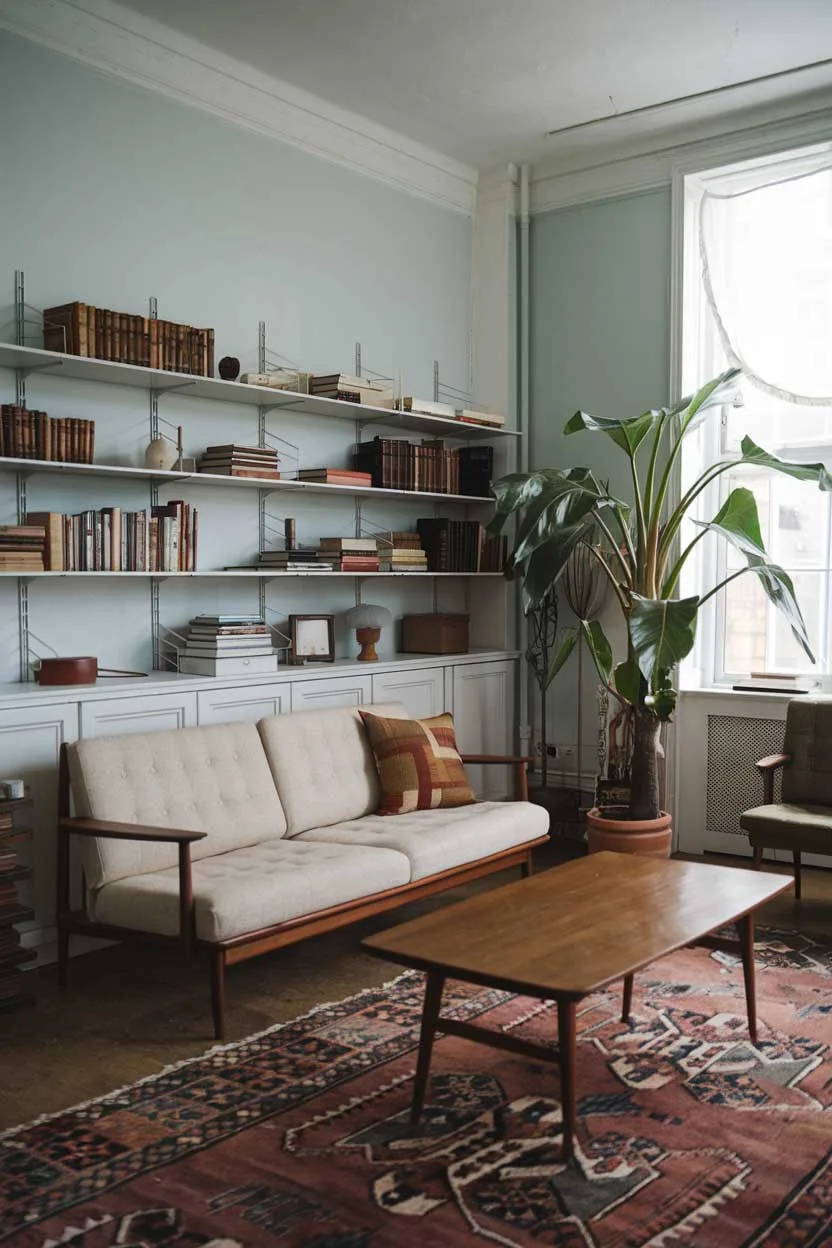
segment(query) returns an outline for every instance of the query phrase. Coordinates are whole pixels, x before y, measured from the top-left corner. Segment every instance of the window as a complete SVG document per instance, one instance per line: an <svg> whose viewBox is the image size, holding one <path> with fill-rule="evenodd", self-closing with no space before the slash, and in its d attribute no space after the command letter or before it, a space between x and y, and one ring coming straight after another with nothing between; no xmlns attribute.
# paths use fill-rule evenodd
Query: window
<svg viewBox="0 0 832 1248"><path fill-rule="evenodd" d="M719 459L738 455L744 434L783 459L832 465L832 145L828 145L697 173L684 178L684 240L682 314L682 387L685 394L730 365L743 367L743 404L704 421L684 449L682 484ZM744 485L756 494L763 538L770 557L790 572L818 663L813 667L752 573L737 577L703 611L697 647L685 677L687 683L718 684L758 671L832 677L832 494L787 476L737 463L736 469L722 475L700 500L700 518L711 519L732 488ZM703 592L745 565L741 556L717 538L708 535L689 562L682 593Z"/></svg>

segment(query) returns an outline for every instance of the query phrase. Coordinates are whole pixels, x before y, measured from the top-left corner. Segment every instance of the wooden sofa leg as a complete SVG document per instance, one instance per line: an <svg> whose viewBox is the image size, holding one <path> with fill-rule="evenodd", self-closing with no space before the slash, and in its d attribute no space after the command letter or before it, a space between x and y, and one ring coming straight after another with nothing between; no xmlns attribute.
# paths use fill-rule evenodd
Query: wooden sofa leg
<svg viewBox="0 0 832 1248"><path fill-rule="evenodd" d="M795 899L800 900L802 891L801 866L801 852L797 850L793 850L794 876L794 887Z"/></svg>
<svg viewBox="0 0 832 1248"><path fill-rule="evenodd" d="M763 850L761 846L755 846L753 848L753 864L755 869L759 869L762 867L763 859Z"/></svg>
<svg viewBox="0 0 832 1248"><path fill-rule="evenodd" d="M225 1040L225 954L223 949L214 949L211 955L211 991L214 1034L216 1040L221 1041Z"/></svg>
<svg viewBox="0 0 832 1248"><path fill-rule="evenodd" d="M531 876L533 872L533 863L531 851L529 851L525 860L521 864L520 871L521 869L521 878L527 878Z"/></svg>

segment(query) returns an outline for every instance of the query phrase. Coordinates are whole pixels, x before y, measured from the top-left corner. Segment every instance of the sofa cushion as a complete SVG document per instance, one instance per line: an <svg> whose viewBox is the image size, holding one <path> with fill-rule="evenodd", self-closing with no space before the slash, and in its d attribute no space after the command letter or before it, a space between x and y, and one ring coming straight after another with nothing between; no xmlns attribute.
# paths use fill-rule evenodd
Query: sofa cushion
<svg viewBox="0 0 832 1248"><path fill-rule="evenodd" d="M360 708L359 712L366 730L377 768L381 798L375 813L379 815L398 815L420 810L455 807L470 804L476 800L468 782L456 744L452 714L447 713L421 720L384 717L373 711Z"/></svg>
<svg viewBox="0 0 832 1248"><path fill-rule="evenodd" d="M332 708L264 718L257 724L286 816L289 837L307 830L356 818L375 810L379 797L378 779L373 756L357 710L353 708ZM388 717L407 718L404 708L396 704L382 704L375 709Z"/></svg>
<svg viewBox="0 0 832 1248"><path fill-rule="evenodd" d="M206 838L193 843L191 851L194 860L285 835L286 821L255 725L249 722L83 740L68 746L68 762L77 814L88 817L208 832ZM171 867L177 863L177 845L79 838L87 884L94 889L119 879Z"/></svg>
<svg viewBox="0 0 832 1248"><path fill-rule="evenodd" d="M825 805L801 805L790 803L760 805L744 812L740 818L740 825L748 834L750 843L757 847L791 849L809 853L832 854L832 807Z"/></svg>
<svg viewBox="0 0 832 1248"><path fill-rule="evenodd" d="M210 942L224 941L407 883L411 872L405 856L392 850L334 844L309 844L286 839L275 839L195 862L192 869L197 938ZM91 897L91 915L96 921L172 936L179 933L178 870L168 869L112 882Z"/></svg>
<svg viewBox="0 0 832 1248"><path fill-rule="evenodd" d="M304 843L334 842L353 847L363 845L395 850L407 856L410 862L410 879L414 881L484 858L545 835L549 825L549 815L542 807L526 802L480 802L452 809L436 809L409 813L394 819L373 815L328 827L304 832L297 840Z"/></svg>

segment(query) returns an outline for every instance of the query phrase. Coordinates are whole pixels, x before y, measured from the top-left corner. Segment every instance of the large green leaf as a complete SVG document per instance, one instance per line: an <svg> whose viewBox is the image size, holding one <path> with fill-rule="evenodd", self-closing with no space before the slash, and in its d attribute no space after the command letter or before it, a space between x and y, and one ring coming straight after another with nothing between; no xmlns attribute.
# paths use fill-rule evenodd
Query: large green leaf
<svg viewBox="0 0 832 1248"><path fill-rule="evenodd" d="M732 491L711 522L693 520L696 526L721 535L745 555L765 556L765 550L759 522L757 503L752 491L744 487L738 487Z"/></svg>
<svg viewBox="0 0 832 1248"><path fill-rule="evenodd" d="M670 410L670 415L679 417L684 427L688 428L693 422L695 417L705 410L717 406L721 406L734 401L738 393L736 381L742 370L738 368L732 367L705 384L695 394L685 397Z"/></svg>
<svg viewBox="0 0 832 1248"><path fill-rule="evenodd" d="M785 461L767 452L753 441L749 436L742 438L741 446L742 456L741 462L778 471L797 479L816 483L822 491L832 490L832 477L822 463L805 464Z"/></svg>
<svg viewBox="0 0 832 1248"><path fill-rule="evenodd" d="M510 565L519 570L523 581L523 610L538 606L557 582L574 548L592 529L592 518L591 514L572 525L560 527L547 538L542 541L520 559Z"/></svg>
<svg viewBox="0 0 832 1248"><path fill-rule="evenodd" d="M602 681L609 686L612 674L612 648L598 620L583 620L580 625L589 650Z"/></svg>
<svg viewBox="0 0 832 1248"><path fill-rule="evenodd" d="M561 670L577 644L579 635L577 630L568 630L563 633L551 660L546 678L546 688Z"/></svg>
<svg viewBox="0 0 832 1248"><path fill-rule="evenodd" d="M643 440L652 430L662 415L662 411L650 410L637 417L625 420L595 416L581 411L576 412L564 427L564 434L570 434L581 431L604 432L623 450L630 455L634 454Z"/></svg>
<svg viewBox="0 0 832 1248"><path fill-rule="evenodd" d="M764 591L770 600L781 612L789 623L793 634L811 662L815 664L815 659L810 643L805 623L797 601L793 583L787 572L781 567L768 561L765 557L747 554L749 569L755 573L760 581Z"/></svg>
<svg viewBox="0 0 832 1248"><path fill-rule="evenodd" d="M631 642L639 668L652 690L657 687L660 674L665 673L689 654L694 644L697 613L700 601L698 596L677 600L652 599L633 594L631 598L632 605L628 623Z"/></svg>
<svg viewBox="0 0 832 1248"><path fill-rule="evenodd" d="M618 664L614 670L614 686L620 696L633 705L638 705L641 696L642 676L636 659L629 659Z"/></svg>

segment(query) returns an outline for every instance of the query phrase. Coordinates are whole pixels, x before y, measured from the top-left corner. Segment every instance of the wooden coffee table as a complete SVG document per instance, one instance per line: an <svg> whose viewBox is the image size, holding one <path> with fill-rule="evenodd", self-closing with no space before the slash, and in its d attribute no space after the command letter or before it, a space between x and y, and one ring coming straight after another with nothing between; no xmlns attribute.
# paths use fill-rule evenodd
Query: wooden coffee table
<svg viewBox="0 0 832 1248"><path fill-rule="evenodd" d="M624 978L623 1021L629 1018L634 972L682 946L695 944L739 954L742 959L749 1033L756 1041L756 1016L753 947L753 911L758 905L791 887L792 877L690 862L653 859L606 852L589 856L448 907L366 939L363 943L370 954L428 973L410 1120L418 1122L423 1105L436 1030L560 1065L564 1161L572 1155L576 1113L576 1006L584 997L618 979ZM442 992L447 977L557 1002L558 1046L543 1046L440 1015ZM710 935L715 929L734 923L738 939Z"/></svg>

